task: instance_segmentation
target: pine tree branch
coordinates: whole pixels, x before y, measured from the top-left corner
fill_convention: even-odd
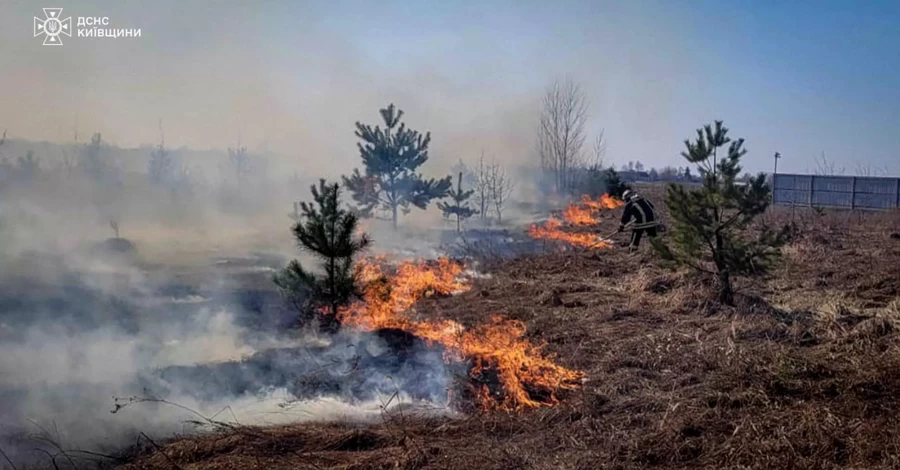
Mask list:
[[[702,267],[690,261],[690,260],[685,258],[681,258],[680,261],[684,264],[698,271],[706,273],[711,275],[715,275],[716,273],[712,271]]]
[[[716,233],[720,233],[727,228],[742,215],[746,212],[742,209],[738,211],[731,217],[723,223],[719,225],[716,229]]]

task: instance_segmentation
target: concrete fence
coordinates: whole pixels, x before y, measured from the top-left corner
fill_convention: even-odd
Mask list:
[[[887,210],[900,208],[900,178],[805,175],[799,174],[775,174],[774,178],[773,202],[777,205],[795,205],[837,208],[873,210]]]

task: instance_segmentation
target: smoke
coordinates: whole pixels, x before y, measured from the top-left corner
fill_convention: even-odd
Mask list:
[[[45,173],[43,181],[3,187],[5,197],[0,204],[0,447],[18,463],[45,462],[46,456],[34,448],[49,450],[55,447],[115,453],[134,443],[141,432],[156,438],[203,429],[189,423],[203,418],[243,424],[267,424],[338,418],[365,421],[378,418],[385,405],[425,401],[443,407],[455,372],[445,365],[441,352],[397,332],[353,333],[321,337],[291,329],[292,313],[271,283],[271,275],[298,254],[290,239],[288,214],[272,210],[259,215],[223,212],[218,205],[203,199],[185,202],[206,217],[186,220],[172,227],[161,223],[158,213],[141,214],[139,201],[149,195],[146,189],[125,187],[135,193],[116,202],[130,217],[120,224],[121,235],[117,239],[90,193],[97,188],[73,186],[66,199],[43,191],[55,175]]]
[[[8,441],[3,448],[31,458],[28,440],[17,446],[14,438],[53,431],[52,438],[65,448],[114,452],[133,442],[139,431],[158,438],[193,429],[186,421],[203,421],[201,416],[219,421],[250,425],[333,419],[370,420],[383,410],[377,406],[411,400],[410,392],[439,404],[441,393],[445,396],[450,382],[439,352],[420,350],[413,360],[402,362],[389,352],[390,346],[376,337],[282,340],[279,349],[255,349],[271,345],[251,344],[228,312],[199,312],[194,322],[127,334],[107,328],[92,331],[72,332],[45,326],[35,327],[0,345],[0,395],[3,399],[0,409],[0,441]],[[131,396],[139,399],[113,414],[115,404],[128,404]]]
[[[511,164],[530,163],[541,94],[552,79],[568,75],[583,83],[591,103],[590,138],[605,127],[611,154],[622,160],[664,158],[695,124],[671,128],[675,115],[705,117],[677,81],[659,79],[668,76],[680,77],[692,70],[690,43],[681,37],[682,29],[659,18],[679,18],[659,5],[621,5],[586,2],[454,5],[432,12],[393,5],[378,6],[343,2],[268,2],[263,5],[213,5],[165,0],[149,8],[140,3],[79,0],[62,6],[73,16],[108,16],[117,27],[141,27],[142,38],[107,40],[72,39],[58,51],[43,46],[31,36],[32,17],[42,13],[30,2],[6,2],[0,16],[1,62],[17,64],[0,82],[4,89],[20,91],[6,96],[0,110],[0,128],[9,128],[11,135],[36,140],[71,141],[76,132],[85,143],[95,131],[119,146],[132,147],[160,142],[159,120],[168,146],[221,150],[241,142],[251,150],[274,152],[271,170],[280,174],[310,174],[334,178],[359,164],[353,134],[355,121],[378,123],[378,109],[392,102],[405,111],[408,123],[416,129],[433,131],[432,160],[424,171],[432,176],[444,175],[460,158],[470,162],[485,154]]]
[[[671,96],[682,87],[658,79],[691,67],[669,27],[644,19],[642,8],[616,8],[600,16],[590,4],[567,8],[527,5],[528,22],[506,6],[490,15],[474,4],[443,15],[337,2],[206,3],[165,0],[153,3],[80,0],[62,3],[65,16],[109,17],[113,28],[141,28],[142,38],[107,40],[66,39],[64,47],[42,47],[32,34],[32,17],[41,13],[33,2],[5,1],[0,7],[0,63],[5,64],[0,82],[0,125],[12,138],[0,147],[0,447],[20,461],[36,460],[34,436],[48,437],[66,448],[117,449],[134,442],[137,432],[163,437],[184,431],[197,415],[247,424],[341,417],[364,420],[377,418],[381,404],[420,400],[441,405],[458,370],[445,364],[439,352],[395,331],[310,338],[289,329],[293,315],[275,291],[270,275],[299,256],[289,230],[292,202],[309,199],[309,186],[322,176],[333,180],[360,165],[353,123],[378,123],[378,109],[392,102],[405,111],[408,126],[433,133],[432,151],[422,171],[427,177],[445,176],[460,159],[471,163],[482,153],[506,164],[511,175],[530,162],[540,94],[551,79],[570,73],[583,82],[592,102],[591,131],[606,127],[612,155],[619,148],[640,154],[663,154],[695,124],[673,130],[666,118],[689,99]],[[364,223],[376,242],[373,251],[434,258],[442,246],[459,240],[433,229],[441,217],[433,210],[404,217],[401,235],[379,220]],[[163,139],[174,156],[175,176],[164,185],[154,184],[147,174],[151,152]],[[225,149],[245,145],[253,159],[252,171],[238,172]],[[32,149],[41,169],[26,179],[16,160]],[[421,36],[421,31],[438,30],[448,16],[466,31]],[[117,410],[114,397],[150,397]],[[503,219],[529,216],[527,209],[510,206]],[[535,198],[525,177],[519,177],[517,192]],[[526,29],[536,34],[511,41],[497,39]],[[590,46],[566,47],[565,36],[575,37]],[[102,145],[87,147],[94,132],[102,134]]]

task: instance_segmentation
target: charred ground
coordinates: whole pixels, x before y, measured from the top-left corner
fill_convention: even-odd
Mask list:
[[[262,428],[233,427],[208,435],[185,437],[134,449],[123,469],[323,468],[370,469],[381,468],[452,469],[565,468],[896,468],[900,463],[900,372],[900,241],[891,235],[900,231],[897,215],[818,214],[775,208],[763,222],[794,220],[799,233],[785,250],[784,264],[769,278],[742,282],[736,308],[709,303],[710,287],[704,278],[657,267],[648,246],[634,258],[619,249],[553,251],[488,263],[491,278],[478,279],[470,291],[452,297],[424,299],[415,306],[417,315],[454,319],[468,326],[486,323],[493,314],[525,322],[530,340],[543,343],[562,365],[585,372],[587,379],[582,388],[564,395],[562,404],[521,413],[472,413],[463,418],[429,418],[411,411],[385,412],[379,424],[334,423]],[[608,216],[596,230],[602,234],[614,229],[616,221]]]

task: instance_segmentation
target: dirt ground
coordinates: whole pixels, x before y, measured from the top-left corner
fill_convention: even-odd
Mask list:
[[[770,468],[775,469],[900,468],[900,235],[900,214],[835,214],[777,208],[763,218],[762,223],[796,222],[801,234],[784,249],[784,263],[767,279],[741,280],[736,308],[711,304],[709,281],[699,276],[658,267],[648,245],[635,257],[620,248],[546,253],[490,264],[491,278],[477,279],[472,290],[454,297],[426,299],[417,306],[418,314],[449,317],[470,325],[488,321],[492,314],[523,321],[533,342],[542,342],[561,364],[587,373],[583,388],[565,395],[560,405],[517,413],[478,413],[459,418],[426,418],[412,414],[392,413],[376,424],[329,423],[262,428],[234,428],[215,433],[150,444],[134,451],[122,469],[493,469]],[[614,213],[597,230],[603,234],[615,229]]]

